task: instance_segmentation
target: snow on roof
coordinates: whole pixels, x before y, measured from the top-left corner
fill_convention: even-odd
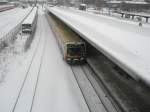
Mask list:
[[[15,5],[10,4],[12,5],[7,4],[9,5],[0,5],[0,8],[4,8],[13,6]]]
[[[80,4],[80,6],[86,6],[86,4]]]
[[[22,24],[32,24],[34,20],[35,16],[37,12],[37,8],[35,6],[32,11],[24,21]]]
[[[129,4],[149,4],[147,2],[141,1],[109,1],[106,3],[114,3],[115,4],[123,2]]]
[[[150,46],[149,41],[150,43],[149,33],[150,33],[148,28],[139,28],[138,26],[130,24],[125,24],[121,22],[123,21],[116,20],[103,16],[86,13],[79,11],[71,10],[55,7],[51,8],[48,8],[49,10],[50,11],[63,21],[86,40],[90,43],[96,48],[104,54],[123,69],[130,75],[136,79],[140,79],[146,83],[150,86],[150,56],[150,51],[149,53]]]

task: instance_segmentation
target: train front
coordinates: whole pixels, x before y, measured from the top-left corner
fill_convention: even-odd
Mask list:
[[[25,33],[32,33],[32,25],[30,24],[22,24],[22,32]]]
[[[71,43],[68,43],[67,46],[67,50],[66,61],[70,64],[75,64],[80,63],[78,64],[83,63],[85,62],[86,54],[86,47],[84,42],[74,43],[75,42]]]

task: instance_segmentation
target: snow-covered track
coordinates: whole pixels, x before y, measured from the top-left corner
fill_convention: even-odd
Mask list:
[[[137,112],[149,111],[149,101],[144,100],[149,98],[148,94],[150,93],[146,90],[146,88],[142,86],[135,81],[132,82],[132,80],[126,78],[120,75],[118,75],[118,72],[114,69],[110,63],[105,60],[106,57],[102,57],[105,59],[101,60],[100,60],[96,58],[88,59],[88,63],[83,65],[75,66],[71,66],[75,78],[81,91],[90,111],[91,112],[98,112],[103,108],[105,109],[104,112],[128,112],[132,111]],[[141,91],[138,91],[132,88],[141,88]],[[142,96],[141,92],[145,93],[146,94]],[[99,62],[102,65],[98,65]],[[133,84],[132,86],[129,84]]]
[[[22,84],[19,92],[16,100],[15,103],[14,107],[12,112],[15,112],[16,107],[18,102],[21,95],[21,93],[26,81],[29,74],[30,68],[31,70],[31,66],[33,63],[33,61],[37,52],[40,41],[40,38],[39,40],[35,50],[30,63],[28,69],[27,69],[25,77]]]
[[[73,74],[69,66],[63,61],[56,42],[55,37],[49,26],[47,21],[43,10],[42,7],[38,9],[39,14],[37,28],[35,34],[33,42],[30,48],[25,52],[26,56],[20,60],[22,60],[26,59],[26,61],[22,61],[21,67],[19,62],[16,67],[11,68],[15,72],[11,72],[8,76],[5,83],[1,84],[1,90],[0,95],[2,100],[0,102],[1,106],[0,110],[3,112],[13,112],[11,111],[18,112],[50,112],[48,111],[55,112],[89,112],[89,111],[80,91],[80,90],[77,85],[76,81],[73,76]],[[26,80],[24,79],[26,74],[28,70],[29,65],[31,62],[32,57],[34,53],[35,49],[38,49],[34,58]],[[16,104],[16,99],[17,99],[19,93],[21,93],[20,94]],[[37,44],[39,48],[35,48]],[[24,81],[25,80],[24,86],[22,86]],[[40,41],[39,46],[38,41]],[[20,66],[20,70],[18,66]],[[15,103],[16,105],[14,108]],[[42,50],[45,49],[45,51]],[[24,42],[24,37],[23,40]],[[23,54],[24,56],[24,51]]]
[[[21,87],[14,105],[13,108],[12,112],[18,112],[22,111],[27,112],[31,112],[32,110],[33,105],[36,92],[36,91],[38,84],[40,73],[41,67],[43,63],[41,62],[43,62],[43,58],[45,49],[45,45],[46,41],[44,38],[38,38],[38,42],[35,49],[30,63],[26,72],[26,74],[22,83]],[[38,31],[36,35],[35,35],[37,39],[37,35],[41,35],[41,32],[43,31]],[[40,19],[40,23],[41,25],[41,21]]]
[[[106,112],[120,112],[113,104],[108,97],[105,96],[107,96],[104,91],[102,87],[100,87],[98,83],[97,83],[93,77],[95,74],[90,68],[86,66],[87,64],[86,65],[72,66],[71,65],[71,69],[77,82],[80,89],[85,100],[88,107],[90,111],[91,112],[101,112],[99,111]],[[96,88],[95,86],[96,84]]]
[[[118,67],[107,58],[103,55],[99,54],[101,55],[94,56],[87,59],[87,61],[89,68],[96,74],[92,76],[96,78],[94,79],[99,82],[99,84],[103,86],[106,91],[107,95],[107,96],[111,96],[109,98],[115,103],[112,103],[119,107],[120,110],[121,108],[121,112],[128,112],[132,111],[137,112],[149,112],[150,110],[149,92],[150,92],[147,86],[141,84],[131,78],[127,77],[126,78],[127,74]],[[141,88],[139,89],[136,88]],[[93,82],[95,82],[94,80]]]
[[[1,18],[0,20],[5,22],[1,22],[0,27],[2,27],[0,31],[1,32],[0,41],[0,48],[1,50],[4,46],[5,48],[5,45],[9,44],[10,41],[14,39],[15,39],[15,35],[21,30],[21,25],[25,18],[29,15],[32,10],[31,6],[30,8],[24,9],[15,8],[15,9],[8,11],[4,12],[0,14]],[[7,19],[5,18],[9,19],[7,21],[2,19]],[[19,14],[21,14],[17,17],[16,17],[18,13]],[[16,18],[16,21],[15,19]]]
[[[150,71],[150,53],[149,51],[150,47],[150,43],[149,45],[150,40],[149,35],[150,35],[148,27],[141,28],[136,25],[125,23],[113,18],[106,17],[79,11],[71,10],[67,8],[53,7],[48,7],[47,10],[54,14],[71,28],[82,37],[97,49],[105,55],[111,60],[124,70],[132,77],[137,80],[141,80],[142,81],[150,86],[150,75],[149,77]]]

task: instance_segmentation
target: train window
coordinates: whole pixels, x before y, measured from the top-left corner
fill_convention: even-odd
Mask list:
[[[31,24],[23,24],[22,27],[25,28],[30,28],[31,26]]]
[[[22,32],[27,33],[31,33],[32,27],[32,25],[30,24],[22,24]]]
[[[70,56],[75,56],[76,55],[80,56],[82,51],[80,47],[69,47],[71,48],[67,48],[67,54],[72,55]]]

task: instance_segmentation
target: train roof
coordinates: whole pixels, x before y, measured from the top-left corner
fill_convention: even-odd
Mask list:
[[[88,6],[85,4],[80,4],[80,6]]]
[[[63,42],[67,44],[81,43],[81,42],[84,42],[79,38],[79,36],[70,30],[65,30],[65,31],[63,31],[61,30],[60,36],[61,35],[61,38],[62,38]],[[72,35],[70,36],[70,35]],[[73,36],[71,37],[71,36]]]
[[[83,42],[81,38],[67,26],[62,24],[61,22],[56,19],[55,18],[55,22],[53,18],[53,22],[56,27],[54,28],[58,31],[56,32],[59,32],[60,37],[62,41],[66,44],[74,44],[74,43],[78,44],[82,42]]]
[[[24,21],[22,24],[32,24],[36,15],[37,11],[37,7],[34,7],[30,14],[28,16]]]

